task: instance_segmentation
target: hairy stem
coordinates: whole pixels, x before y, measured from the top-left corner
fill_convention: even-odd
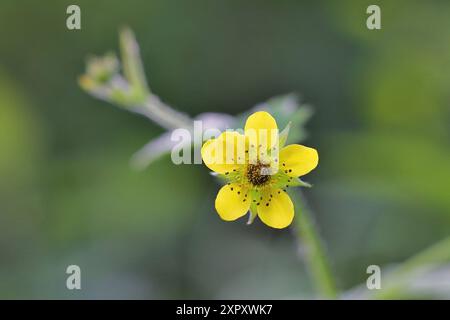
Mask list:
[[[135,111],[144,115],[151,119],[163,127],[169,130],[180,128],[190,129],[192,126],[192,120],[186,115],[177,111],[164,103],[155,95],[150,92],[146,78],[138,44],[132,31],[127,28],[123,28],[120,33],[120,45],[122,60],[124,74],[133,93],[141,103],[131,106]]]
[[[416,277],[430,268],[446,264],[450,262],[450,237],[447,237],[413,256],[400,265],[389,275],[387,280],[383,282],[390,284],[373,294],[371,298],[378,299],[397,299],[402,297],[403,293],[408,292],[408,286],[412,281],[414,277]]]
[[[143,115],[147,117],[158,124],[162,127],[168,130],[172,130],[180,128],[191,130],[193,125],[193,120],[188,116],[180,112],[179,112],[163,103],[158,97],[150,93],[146,100],[141,104],[139,106],[133,107],[134,111]]]
[[[291,196],[297,209],[298,214],[295,220],[294,230],[297,241],[299,252],[304,258],[309,272],[313,280],[315,286],[321,297],[329,299],[334,299],[338,297],[338,292],[334,276],[331,270],[331,266],[325,251],[322,241],[316,228],[312,212],[308,206],[305,199],[300,191],[291,193]]]

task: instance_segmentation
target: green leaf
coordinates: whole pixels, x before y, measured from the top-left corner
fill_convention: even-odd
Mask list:
[[[310,188],[313,186],[310,183],[303,181],[299,178],[296,178],[291,181],[291,186],[295,186],[306,187]]]
[[[280,151],[282,147],[283,148],[287,141],[289,135],[289,131],[291,126],[291,122],[289,122],[286,126],[281,132],[279,135],[279,149]]]
[[[136,102],[144,100],[150,91],[148,87],[145,75],[143,71],[144,70],[139,50],[139,46],[132,31],[128,28],[125,28],[120,31],[120,48],[124,75],[128,81],[131,87],[131,95],[136,101]]]
[[[253,203],[250,208],[248,222],[247,220],[247,225],[248,225],[252,224],[257,215],[257,209],[255,204]]]

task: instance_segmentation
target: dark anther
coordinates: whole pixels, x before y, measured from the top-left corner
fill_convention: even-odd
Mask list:
[[[263,185],[269,181],[271,177],[271,176],[264,171],[268,171],[269,165],[259,163],[255,164],[249,164],[247,168],[247,172],[246,174],[247,178],[251,184],[255,186],[259,186]]]

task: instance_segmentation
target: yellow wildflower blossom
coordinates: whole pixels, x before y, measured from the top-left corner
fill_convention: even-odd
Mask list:
[[[278,127],[276,121],[268,112],[258,111],[249,116],[245,124],[244,135],[237,132],[224,131],[219,137],[207,141],[203,146],[201,152],[204,163],[210,169],[226,179],[228,183],[219,190],[215,202],[215,207],[220,217],[226,221],[233,221],[245,215],[250,209],[250,223],[257,215],[262,222],[271,227],[281,229],[290,225],[294,216],[294,206],[289,196],[286,192],[286,187],[307,185],[298,178],[308,173],[318,165],[318,154],[315,149],[297,144],[283,146],[284,142],[278,138]]]

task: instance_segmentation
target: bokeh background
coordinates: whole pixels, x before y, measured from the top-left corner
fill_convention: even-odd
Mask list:
[[[143,299],[182,298],[308,298],[316,296],[290,230],[274,231],[257,222],[247,227],[244,219],[230,224],[220,220],[214,210],[214,197],[219,187],[202,165],[176,166],[165,156],[140,173],[129,167],[130,155],[163,130],[145,119],[93,98],[78,88],[77,77],[84,72],[85,56],[118,50],[118,29],[126,24],[136,31],[151,88],[165,101],[192,116],[207,110],[237,114],[275,95],[298,91],[303,100],[314,107],[315,114],[307,126],[309,134],[306,144],[317,148],[321,156],[320,167],[305,178],[316,186],[305,191],[330,254],[340,289],[347,290],[367,280],[366,267],[370,264],[391,267],[450,234],[450,40],[450,1],[172,1],[23,1],[3,0],[0,4],[0,212],[0,298],[88,298],[134,298]],[[82,31],[68,31],[65,24],[67,5],[75,3],[82,8]],[[370,31],[365,27],[368,4],[379,4],[382,11],[382,30]],[[67,265],[78,264],[82,271],[82,291],[66,290]]]

